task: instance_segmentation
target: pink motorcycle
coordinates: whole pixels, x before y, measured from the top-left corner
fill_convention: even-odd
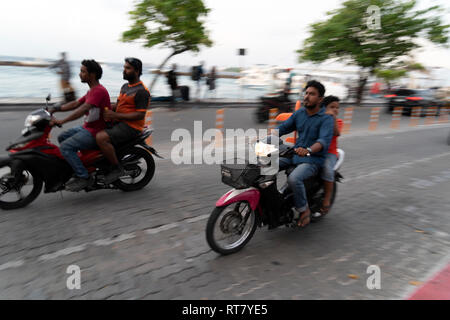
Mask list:
[[[209,246],[219,254],[226,255],[234,253],[242,249],[250,240],[258,227],[268,226],[269,230],[282,226],[295,227],[297,223],[292,208],[294,207],[293,194],[287,183],[278,191],[277,180],[278,174],[270,175],[261,175],[262,169],[270,164],[270,154],[258,154],[258,164],[248,164],[221,165],[222,182],[234,188],[228,192],[217,201],[216,206],[209,218],[206,229],[206,236]],[[322,217],[320,210],[324,195],[323,184],[320,174],[305,181],[308,202],[312,213],[312,222],[318,222]],[[335,167],[335,181],[334,190],[331,200],[331,207],[336,197],[337,187],[336,182],[340,182],[343,178],[338,171],[344,162],[345,155],[344,151],[339,149],[339,159]],[[270,152],[279,152],[279,157],[291,158],[294,154],[294,149],[283,144],[280,139],[278,148]],[[258,150],[270,149],[268,144],[259,141],[255,146]],[[292,167],[286,170],[287,177],[296,168]]]

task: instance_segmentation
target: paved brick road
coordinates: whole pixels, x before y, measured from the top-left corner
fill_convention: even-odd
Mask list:
[[[416,287],[411,284],[426,280],[430,270],[450,254],[450,200],[448,196],[450,189],[450,149],[445,143],[448,125],[405,132],[370,135],[360,132],[342,138],[341,144],[348,156],[342,171],[347,180],[339,186],[338,197],[334,209],[326,219],[301,231],[282,228],[273,231],[259,230],[244,250],[232,256],[221,257],[210,250],[206,243],[204,232],[207,217],[219,196],[230,189],[220,183],[218,166],[176,166],[168,160],[157,160],[156,177],[146,189],[133,193],[114,191],[74,194],[68,193],[43,195],[27,208],[0,213],[0,298],[7,299],[65,299],[69,298],[82,299],[402,299]],[[67,267],[73,264],[81,267],[81,290],[70,291],[66,287]],[[381,269],[381,290],[369,290],[366,286],[368,265],[378,265]],[[161,138],[161,144],[155,143],[157,148],[168,152],[173,144]],[[12,120],[7,126],[22,126],[22,120]],[[180,117],[181,126],[188,126],[191,122]]]

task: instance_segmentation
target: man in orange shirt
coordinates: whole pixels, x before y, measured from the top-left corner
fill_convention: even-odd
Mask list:
[[[325,193],[323,202],[321,210],[322,215],[327,214],[330,208],[331,196],[333,192],[334,185],[335,179],[335,175],[334,168],[338,159],[337,146],[337,140],[340,135],[343,125],[343,121],[337,118],[339,111],[339,98],[335,96],[326,96],[323,101],[323,105],[326,109],[326,114],[333,116],[334,120],[334,135],[328,151],[322,171],[322,178],[324,181],[324,189]]]
[[[124,171],[120,164],[116,155],[114,147],[125,143],[137,137],[143,131],[145,124],[145,115],[150,102],[150,94],[148,90],[140,79],[142,72],[142,63],[139,59],[133,58],[126,58],[124,66],[123,78],[129,82],[122,86],[116,105],[113,105],[113,111],[109,110],[104,110],[104,119],[107,121],[114,121],[114,126],[98,133],[96,137],[97,144],[105,156],[113,166],[112,170],[105,178],[105,183],[108,184],[114,182],[124,174]]]

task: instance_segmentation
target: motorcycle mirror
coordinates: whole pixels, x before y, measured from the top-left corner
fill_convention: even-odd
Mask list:
[[[51,99],[51,94],[48,94],[47,98],[46,96],[46,100],[48,103]]]

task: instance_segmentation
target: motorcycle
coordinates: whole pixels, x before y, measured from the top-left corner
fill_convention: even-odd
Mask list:
[[[28,115],[25,121],[25,126],[20,137],[6,149],[10,153],[4,157],[0,157],[0,208],[6,210],[21,208],[29,204],[37,198],[45,184],[44,193],[51,193],[65,190],[65,184],[73,175],[72,167],[65,160],[58,147],[50,142],[49,135],[52,129],[50,125],[52,117],[48,110],[50,98],[48,95],[46,107],[35,111]],[[135,191],[143,188],[152,180],[155,170],[155,164],[152,154],[160,158],[155,149],[147,145],[145,140],[152,134],[153,130],[145,130],[141,135],[123,145],[115,146],[118,158],[124,169],[125,175],[112,183],[108,184],[104,182],[105,176],[111,171],[111,166],[100,150],[84,150],[78,153],[79,156],[92,178],[93,184],[83,190],[87,192],[102,189],[119,189],[125,191]]]
[[[239,251],[249,242],[258,227],[268,226],[269,230],[282,226],[297,227],[296,217],[293,210],[294,204],[293,193],[287,183],[278,191],[277,180],[279,172],[273,175],[261,175],[262,169],[270,164],[272,152],[279,152],[279,157],[292,158],[295,153],[294,148],[286,145],[279,139],[279,149],[274,148],[273,143],[257,142],[254,149],[258,159],[257,164],[245,164],[221,165],[222,182],[234,188],[221,197],[217,202],[215,208],[212,212],[207,223],[206,234],[207,241],[211,249],[222,255],[228,255]],[[304,181],[309,205],[312,213],[311,222],[319,222],[323,217],[320,210],[324,196],[323,183],[320,174]],[[345,154],[344,150],[338,149],[339,159],[335,167],[335,178],[334,189],[331,199],[331,207],[335,200],[337,192],[337,182],[341,182],[342,176],[338,171],[344,162]],[[294,170],[295,165],[286,170],[286,177]],[[271,145],[273,150],[268,153],[261,152],[256,150],[270,150]]]
[[[275,108],[279,110],[279,113],[289,113],[293,111],[296,103],[289,100],[288,94],[281,92],[281,93],[270,95],[263,96],[260,98],[261,102],[261,106],[256,109],[255,114],[255,118],[258,123],[263,123],[269,120],[270,110]]]

